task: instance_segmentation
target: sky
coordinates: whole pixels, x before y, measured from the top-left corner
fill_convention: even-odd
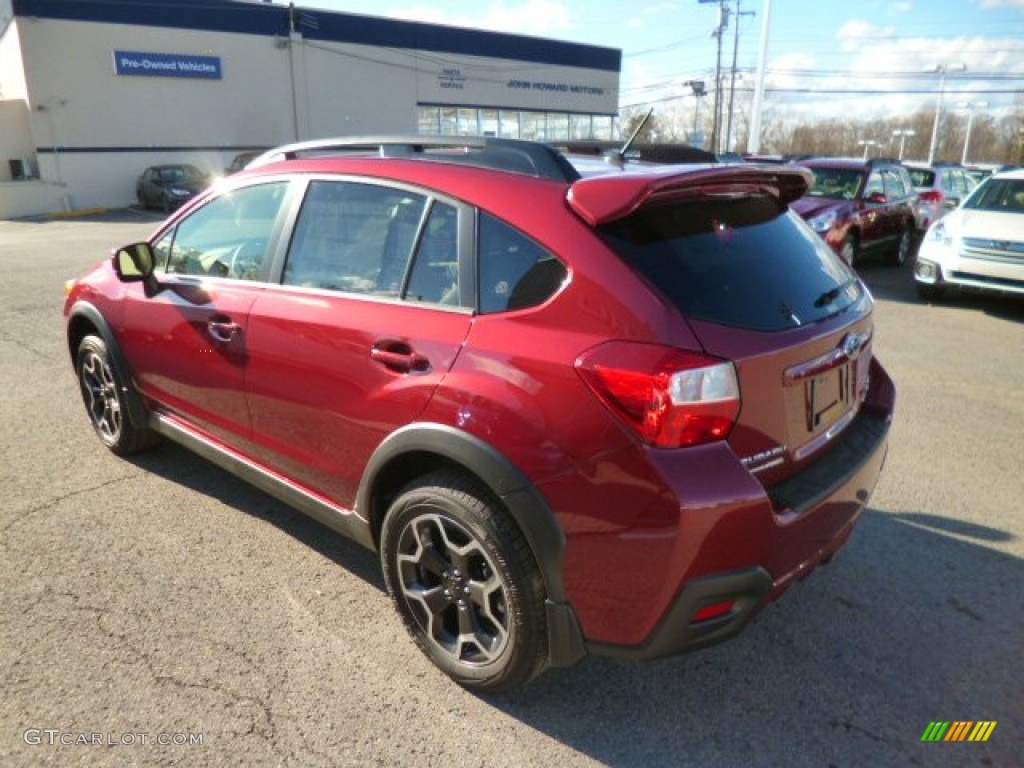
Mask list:
[[[811,119],[853,114],[858,117],[887,116],[934,108],[941,75],[923,70],[945,67],[945,104],[952,109],[968,109],[972,103],[996,116],[1024,112],[1024,0],[772,0],[767,50],[765,113]],[[683,84],[694,78],[714,82],[718,3],[682,0],[379,0],[368,6],[365,0],[308,0],[297,5],[349,12],[382,16],[488,29],[616,48],[624,53],[619,107],[655,107],[655,114],[694,109],[692,90]],[[740,5],[737,96],[752,91],[760,54],[765,0],[727,0],[733,11]],[[735,15],[723,36],[722,67],[731,69],[736,29]]]

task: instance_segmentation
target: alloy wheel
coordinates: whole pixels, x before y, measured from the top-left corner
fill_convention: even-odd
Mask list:
[[[449,517],[434,513],[423,513],[411,519],[399,534],[397,551],[397,586],[412,616],[428,640],[457,663],[472,665],[488,664],[498,659],[505,650],[510,640],[510,616],[508,608],[507,589],[488,553],[467,528]]]
[[[91,349],[83,358],[80,369],[80,382],[86,406],[93,424],[96,429],[105,440],[112,443],[117,441],[120,435],[122,426],[122,406],[117,386],[108,362]]]

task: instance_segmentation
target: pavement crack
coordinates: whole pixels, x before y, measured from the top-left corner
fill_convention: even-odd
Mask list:
[[[90,493],[134,478],[130,476],[121,476],[87,488],[74,490],[49,500],[42,504],[30,508],[15,516],[0,527],[0,546],[6,547],[6,536],[9,530],[22,521],[36,514],[53,508],[67,500],[85,494]]]
[[[969,607],[961,603],[955,597],[950,597],[947,601],[949,605],[953,607],[957,611],[980,623],[985,623],[983,617],[969,608]]]

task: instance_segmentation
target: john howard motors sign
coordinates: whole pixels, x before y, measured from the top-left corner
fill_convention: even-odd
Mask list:
[[[114,68],[117,75],[222,79],[221,57],[179,54],[153,53],[126,51],[114,51]]]

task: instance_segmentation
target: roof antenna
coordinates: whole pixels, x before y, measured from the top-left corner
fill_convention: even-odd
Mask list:
[[[654,108],[652,107],[638,124],[629,138],[621,148],[606,158],[611,162],[621,168],[624,166],[627,153],[653,114]]]

